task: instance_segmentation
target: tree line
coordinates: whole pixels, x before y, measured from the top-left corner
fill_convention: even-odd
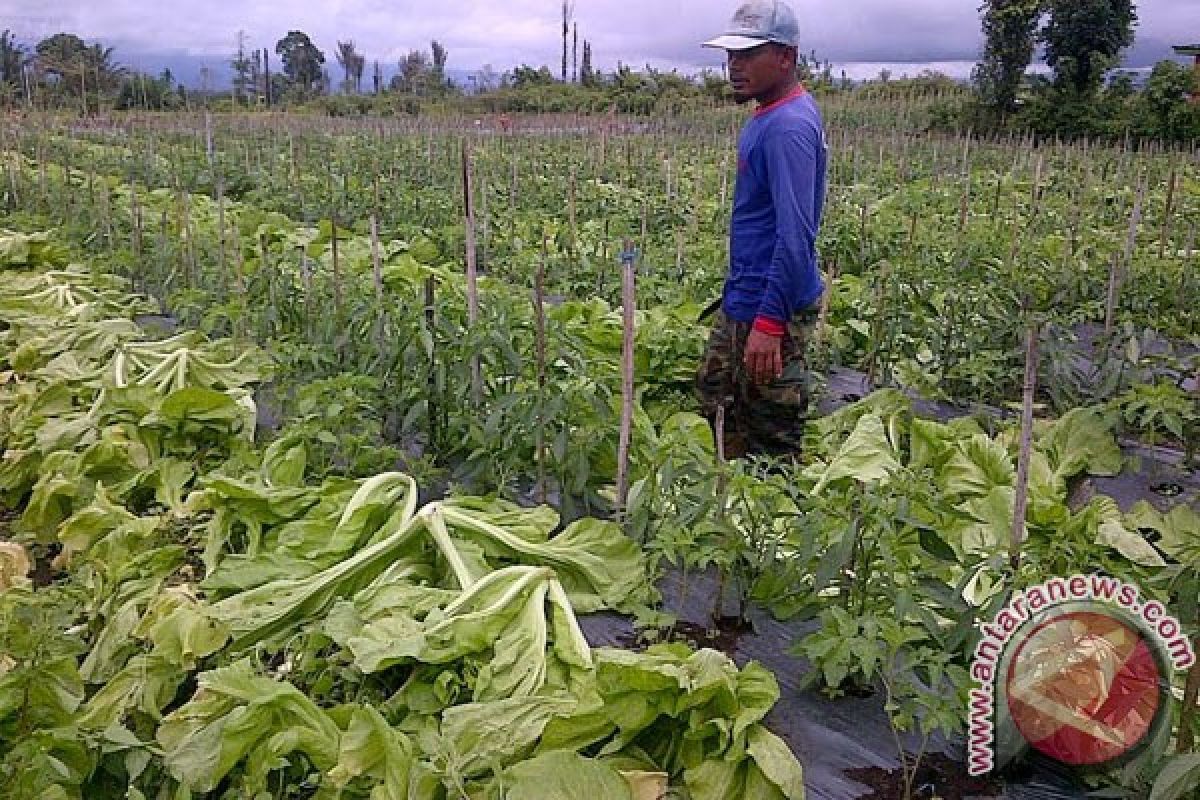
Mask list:
[[[973,74],[975,99],[950,117],[952,122],[977,129],[1006,128],[1060,136],[1132,136],[1190,141],[1200,138],[1200,81],[1195,70],[1169,59],[1156,63],[1139,92],[1132,74],[1117,69],[1123,52],[1133,44],[1138,17],[1134,0],[984,0],[980,10],[985,43],[983,54]],[[1029,70],[1039,46],[1050,74],[1030,76]]]

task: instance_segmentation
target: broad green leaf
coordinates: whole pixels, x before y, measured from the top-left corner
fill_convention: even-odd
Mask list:
[[[883,420],[875,413],[867,413],[860,418],[853,431],[836,453],[812,490],[817,495],[829,484],[848,478],[866,484],[877,483],[885,480],[900,467],[896,452],[885,431]]]
[[[1154,567],[1163,567],[1167,564],[1158,551],[1135,530],[1128,530],[1125,526],[1122,514],[1115,501],[1108,497],[1100,496],[1092,499],[1088,509],[1095,515],[1097,522],[1097,544],[1115,549],[1132,562],[1141,566]]]
[[[1036,440],[1036,447],[1045,453],[1056,475],[1063,481],[1082,473],[1100,476],[1112,476],[1120,473],[1122,466],[1122,456],[1112,431],[1112,425],[1099,408],[1078,408],[1070,411],[1049,425]]]
[[[500,783],[504,788],[504,794],[495,794],[495,798],[510,797],[525,800],[617,800],[633,800],[629,784],[618,771],[598,760],[586,758],[576,753],[557,751],[540,755],[510,767]]]
[[[237,764],[263,750],[265,754],[276,758],[296,749],[302,750],[320,770],[331,770],[338,762],[340,731],[325,713],[295,687],[254,673],[246,661],[201,675],[197,692],[189,702],[165,718],[157,730],[157,739],[164,752],[164,762],[174,777],[194,792],[211,792]],[[288,732],[288,737],[278,738],[279,732]]]
[[[803,776],[801,766],[784,742],[761,725],[755,725],[750,729],[747,750],[755,765],[778,792],[779,796],[788,800],[803,800],[805,794]],[[762,796],[756,793],[752,795],[747,796],[757,798]]]
[[[1011,488],[1015,482],[1015,470],[1012,460],[1003,445],[985,434],[981,433],[956,442],[953,453],[938,477],[940,486],[951,496],[981,497],[999,488]]]

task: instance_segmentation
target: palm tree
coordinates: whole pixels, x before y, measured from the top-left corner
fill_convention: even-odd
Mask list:
[[[127,69],[113,60],[114,47],[104,47],[98,43],[91,46],[86,54],[85,61],[93,87],[101,91],[112,91],[119,87],[121,78],[127,73]]]

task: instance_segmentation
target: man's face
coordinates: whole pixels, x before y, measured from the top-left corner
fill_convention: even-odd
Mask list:
[[[771,43],[766,43],[750,49],[727,52],[729,75],[736,101],[740,103],[769,96],[788,80],[794,68],[794,59],[790,54],[790,49]]]

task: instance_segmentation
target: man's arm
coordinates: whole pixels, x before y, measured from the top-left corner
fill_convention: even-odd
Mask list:
[[[776,241],[766,289],[745,347],[745,363],[749,376],[755,383],[764,384],[779,377],[783,370],[781,342],[788,322],[797,310],[794,306],[795,298],[808,294],[811,288],[803,285],[816,270],[811,262],[816,232],[815,188],[817,177],[817,144],[801,131],[788,131],[763,140],[768,184],[776,216]]]
[[[780,133],[763,140],[768,185],[775,211],[776,241],[764,296],[759,308],[755,327],[764,333],[782,335],[789,320],[801,309],[795,307],[796,298],[810,296],[817,287],[808,285],[817,273],[812,261],[817,230],[815,199],[818,166],[817,149],[819,144],[808,132],[793,130]]]

